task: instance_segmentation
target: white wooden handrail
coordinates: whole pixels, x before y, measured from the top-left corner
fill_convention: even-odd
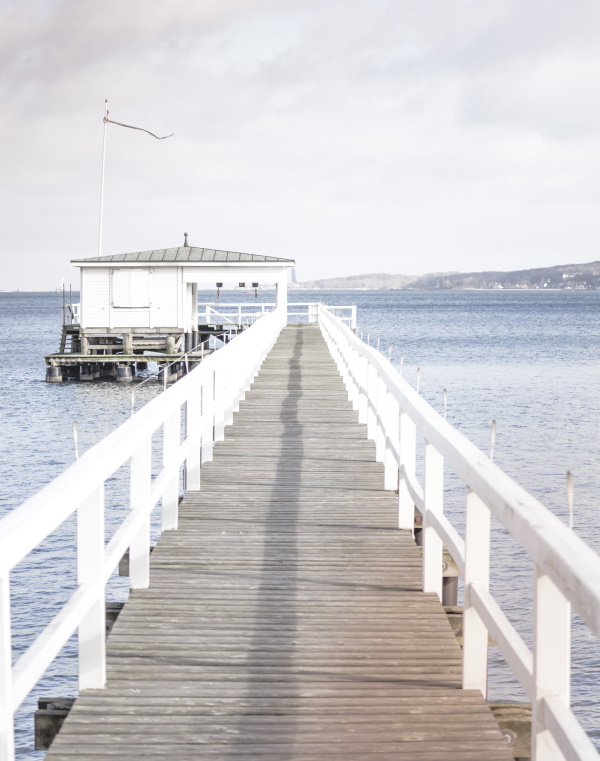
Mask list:
[[[79,458],[58,477],[0,521],[0,761],[14,761],[13,714],[74,632],[79,635],[79,688],[103,688],[105,681],[105,585],[128,547],[130,554],[130,586],[135,589],[149,586],[150,514],[159,501],[162,505],[162,530],[177,527],[179,473],[183,464],[188,491],[200,489],[200,463],[211,460],[213,444],[222,438],[224,430],[286,322],[286,314],[279,309],[269,312],[222,349],[208,356],[198,367],[144,407]],[[10,571],[73,513],[77,513],[77,587],[59,612],[12,667],[10,599]],[[104,482],[130,460],[130,511],[105,547],[104,504]],[[151,471],[153,434],[163,426],[163,467],[153,480]],[[185,439],[181,441],[181,413],[185,413]]]
[[[199,303],[199,316],[209,324],[215,323],[241,326],[251,324],[259,317],[274,310],[277,305],[273,302],[224,302]],[[287,316],[304,317],[310,322],[317,322],[318,302],[289,302]],[[357,305],[337,305],[330,307],[339,318],[355,330],[357,323]],[[80,308],[80,303],[63,306],[63,325],[79,324]],[[291,308],[301,308],[303,311],[291,311]]]
[[[596,636],[600,638],[600,557],[544,506],[508,476],[481,451],[434,410],[399,374],[389,361],[375,349],[366,345],[324,305],[319,306],[319,324],[360,420],[367,425],[367,436],[376,443],[376,459],[384,463],[386,489],[399,489],[398,527],[413,530],[415,504],[423,513],[423,589],[441,594],[442,580],[441,548],[443,540],[464,576],[464,610],[463,687],[487,693],[488,639],[490,634],[531,699],[533,708],[532,757],[535,761],[589,761],[600,758],[569,708],[570,642],[571,605]],[[533,652],[528,649],[489,592],[490,516],[494,515],[532,559],[536,570],[534,605],[534,635]],[[442,485],[444,463],[456,473],[466,486],[466,517],[464,542],[443,514]],[[424,441],[424,484],[421,488],[415,477],[415,434],[418,430]]]
[[[224,321],[230,324],[244,325],[249,324],[259,316],[275,309],[275,302],[224,302],[199,303],[199,314],[208,323],[216,323]],[[319,302],[289,302],[287,316],[292,317],[303,317],[309,322],[317,323]],[[357,322],[357,305],[337,305],[329,308],[355,331]],[[220,321],[213,317],[220,317]]]

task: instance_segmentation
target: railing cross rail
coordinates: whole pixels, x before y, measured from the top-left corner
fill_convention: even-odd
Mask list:
[[[533,703],[533,761],[598,761],[598,753],[570,710],[569,699],[571,605],[595,634],[600,638],[600,558],[549,511],[498,468],[492,461],[446,421],[404,380],[387,358],[358,338],[324,306],[319,307],[319,323],[339,368],[360,421],[367,424],[367,436],[375,442],[378,460],[385,444],[385,489],[398,489],[399,527],[413,531],[416,507],[423,515],[423,590],[442,596],[442,549],[445,545],[464,577],[464,614],[463,687],[487,694],[488,640],[491,636]],[[535,575],[533,652],[528,649],[489,591],[490,545],[490,520],[492,514],[506,527],[534,562]],[[452,469],[466,487],[466,524],[464,540],[443,513],[443,465]],[[424,486],[419,483],[415,474],[417,432],[424,442]]]
[[[47,486],[0,521],[0,761],[14,760],[13,714],[70,637],[78,630],[80,689],[102,689],[106,679],[105,638],[105,584],[128,548],[130,588],[144,589],[149,585],[150,515],[160,501],[161,505],[161,530],[175,529],[178,521],[179,475],[182,467],[188,492],[200,489],[200,464],[211,459],[213,442],[222,438],[224,430],[284,325],[287,317],[280,308],[268,313],[223,348],[207,357],[199,366],[136,413],[77,460]],[[12,659],[9,575],[12,569],[73,513],[77,515],[77,586],[65,605],[12,667]],[[104,484],[114,473],[129,462],[130,510],[105,547],[104,536]],[[162,427],[162,470],[152,478],[152,437]]]

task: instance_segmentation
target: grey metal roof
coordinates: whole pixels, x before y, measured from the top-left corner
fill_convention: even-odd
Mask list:
[[[186,247],[172,248],[87,258],[71,260],[73,263],[118,262],[212,262],[237,263],[278,263],[295,264],[294,260],[267,256],[203,248],[186,246]]]

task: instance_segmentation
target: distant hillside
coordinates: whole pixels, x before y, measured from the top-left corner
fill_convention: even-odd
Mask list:
[[[407,287],[416,278],[405,275],[395,275],[383,273],[375,274],[358,275],[301,282],[300,286],[304,288],[345,289],[394,289]]]
[[[574,264],[515,271],[494,271],[463,273],[456,272],[432,273],[420,276],[397,275],[381,273],[350,276],[300,282],[300,287],[308,289],[469,289],[530,288],[534,289],[551,288],[600,289],[600,260],[586,264]]]

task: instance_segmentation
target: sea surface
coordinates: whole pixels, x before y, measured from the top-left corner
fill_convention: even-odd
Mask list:
[[[566,471],[573,472],[575,491],[575,532],[600,553],[600,291],[509,291],[291,291],[289,300],[358,305],[358,334],[385,353],[414,386],[418,372],[420,393],[441,412],[446,389],[448,420],[485,451],[489,451],[492,420],[496,420],[495,462],[564,521],[568,521]],[[44,354],[59,350],[61,294],[47,293],[0,293],[0,351],[2,374],[0,389],[0,516],[15,508],[75,460],[73,422],[77,427],[80,454],[131,415],[132,387],[106,382],[47,384],[44,379]],[[75,585],[74,522],[69,520],[21,563],[11,575],[14,658],[22,653],[70,595]],[[491,589],[511,621],[527,642],[531,641],[532,566],[518,546],[499,525],[493,525]],[[572,705],[583,724],[600,748],[600,646],[584,625],[574,616],[572,655]],[[70,640],[16,716],[18,759],[40,759],[44,755],[33,751],[33,712],[38,697],[76,695],[76,649]],[[526,699],[495,649],[490,649],[490,700],[522,700]],[[127,512],[122,472],[107,485],[107,535]],[[446,511],[462,532],[464,490],[449,471],[446,478]],[[135,384],[135,409],[161,392],[161,385],[152,379],[140,386]],[[114,576],[108,585],[107,600],[124,600],[127,594],[127,580]],[[221,301],[254,301],[253,296],[224,291]],[[258,301],[273,301],[273,292],[264,291]],[[200,299],[214,301],[216,294],[206,293]]]

